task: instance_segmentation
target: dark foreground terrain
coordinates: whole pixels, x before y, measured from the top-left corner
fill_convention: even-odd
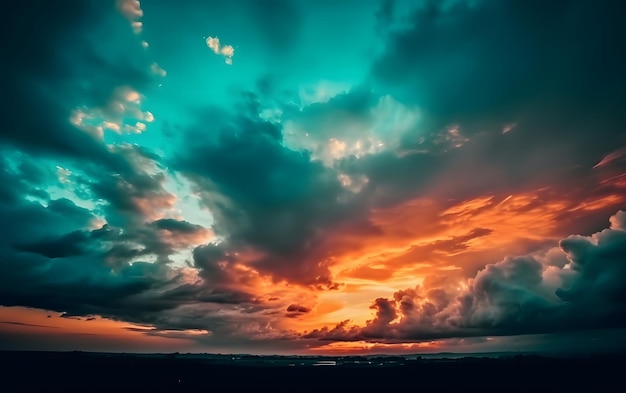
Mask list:
[[[161,354],[149,355],[70,352],[0,352],[0,373],[3,392],[58,392],[129,391],[154,392],[158,391],[231,392],[255,391],[266,392],[289,391],[293,392],[372,391],[384,392],[396,390],[415,392],[431,390],[448,391],[452,388],[472,392],[498,391],[502,392],[535,390],[540,391],[591,390],[595,392],[606,391],[626,391],[626,356],[619,355],[561,358],[521,355],[492,358],[486,357],[469,357],[453,359],[434,359],[381,357],[357,358],[263,357],[253,356]]]

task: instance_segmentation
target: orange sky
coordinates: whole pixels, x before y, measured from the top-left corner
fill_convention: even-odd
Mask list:
[[[381,231],[367,236],[339,232],[330,236],[328,248],[339,250],[332,258],[331,270],[336,281],[342,284],[336,290],[318,291],[283,283],[274,283],[241,264],[240,268],[253,274],[246,282],[246,287],[268,301],[301,305],[311,310],[291,318],[268,318],[278,329],[303,333],[349,320],[351,325],[362,326],[375,315],[370,306],[373,299],[390,297],[396,291],[407,288],[420,287],[426,292],[430,286],[458,292],[466,288],[466,281],[487,263],[495,263],[507,255],[520,255],[547,241],[554,246],[567,230],[558,219],[568,214],[582,214],[608,208],[613,210],[625,202],[624,194],[611,193],[600,198],[570,201],[547,189],[501,197],[489,195],[442,207],[435,201],[427,199],[413,200],[391,208],[371,211],[370,222]],[[20,307],[0,307],[0,331],[7,337],[46,337],[60,342],[55,348],[72,349],[78,339],[86,348],[128,348],[137,351],[149,351],[157,348],[163,351],[183,348],[200,352],[202,348],[194,346],[193,337],[207,333],[202,331],[180,331],[173,335],[152,336],[142,332],[150,332],[152,327],[95,317],[64,317],[56,312]],[[332,342],[311,349],[312,353],[366,353],[376,349],[395,352],[443,349],[445,344],[436,340],[410,344],[379,344],[363,342]],[[198,279],[193,270],[188,270],[190,283]]]

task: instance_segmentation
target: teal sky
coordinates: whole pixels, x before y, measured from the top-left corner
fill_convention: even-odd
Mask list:
[[[0,70],[5,77],[0,142],[0,349],[298,353],[302,354],[468,352],[512,350],[593,352],[624,348],[626,273],[626,136],[623,129],[624,77],[621,56],[625,34],[618,1],[421,0],[266,1],[60,0],[7,5],[1,32],[8,40]]]

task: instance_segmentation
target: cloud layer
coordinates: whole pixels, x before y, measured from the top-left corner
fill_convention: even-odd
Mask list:
[[[326,340],[362,340],[378,342],[395,342],[418,341],[456,337],[492,336],[546,333],[602,328],[625,328],[626,314],[622,303],[626,290],[622,280],[626,267],[623,262],[626,249],[625,211],[620,211],[611,217],[611,227],[590,236],[569,236],[559,242],[559,247],[522,256],[508,257],[499,262],[487,265],[459,288],[449,288],[444,282],[428,284],[395,292],[392,298],[377,298],[371,306],[376,316],[363,327],[349,327],[347,320],[330,329],[313,330],[304,337]]]
[[[433,1],[306,5],[296,1],[242,2],[238,8],[217,0],[173,6],[164,2],[66,0],[61,5],[43,1],[9,5],[0,30],[9,40],[0,70],[5,79],[0,117],[0,319],[10,326],[46,326],[43,309],[60,331],[81,326],[110,323],[121,333],[209,350],[299,352],[436,350],[461,345],[473,348],[503,348],[521,335],[530,349],[533,334],[574,339],[582,330],[625,329],[626,175],[619,50],[626,36],[617,3],[606,0],[592,7],[584,1]]]

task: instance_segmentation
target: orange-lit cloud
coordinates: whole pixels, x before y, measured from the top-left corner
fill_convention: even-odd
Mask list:
[[[362,9],[304,7],[269,7],[253,5],[191,8],[138,0],[94,1],[51,19],[53,1],[13,2],[15,9],[37,21],[26,30],[18,20],[3,27],[14,42],[6,48],[3,130],[0,134],[0,242],[0,304],[17,306],[1,309],[3,331],[17,338],[21,327],[39,338],[77,337],[77,346],[87,345],[85,337],[121,342],[195,344],[203,349],[256,349],[362,353],[440,350],[457,342],[540,332],[561,332],[569,328],[623,327],[624,269],[621,265],[624,237],[626,196],[626,153],[614,87],[622,74],[612,56],[618,24],[610,12],[582,4],[534,10],[533,1],[511,8],[498,2],[482,2],[474,7],[434,5],[414,9],[397,27],[391,2],[385,2],[387,25],[401,28],[398,34],[386,30],[373,47],[366,30],[344,36],[313,28],[323,19],[364,16]],[[222,69],[220,61],[232,66],[235,48],[216,36],[204,37],[206,47],[188,48],[206,26],[237,39],[246,51],[246,67]],[[607,35],[578,28],[572,15],[603,21]],[[159,64],[167,65],[171,83],[149,86],[168,74]],[[502,47],[501,37],[525,41]],[[311,44],[335,43],[313,53]],[[519,66],[502,69],[503,56]],[[516,34],[531,25],[539,34]],[[472,50],[467,51],[467,31],[471,31]],[[203,53],[216,63],[197,61]],[[168,19],[185,20],[183,28]],[[543,18],[526,18],[547,11]]]
[[[626,148],[621,148],[610,153],[604,157],[597,164],[593,166],[593,170],[594,169],[610,165],[615,163],[618,161],[623,160],[626,156]]]
[[[234,55],[235,49],[230,45],[221,45],[219,37],[207,37],[206,42],[207,46],[216,54],[223,56],[227,65],[232,65],[232,58]]]
[[[137,34],[141,33],[143,28],[143,23],[141,20],[143,16],[143,11],[139,0],[117,0],[117,7],[120,13],[130,22],[134,32]]]
[[[373,316],[368,307],[373,298],[388,296],[400,288],[437,284],[433,288],[444,286],[450,290],[457,291],[463,288],[465,279],[472,276],[487,263],[498,261],[508,255],[522,254],[536,248],[555,244],[567,231],[566,223],[562,222],[564,216],[620,206],[626,201],[622,195],[612,194],[575,201],[545,188],[521,194],[497,197],[493,195],[472,199],[446,207],[433,200],[416,199],[388,209],[371,211],[370,222],[376,230],[353,237],[349,232],[337,232],[327,246],[335,252],[331,269],[336,280],[342,284],[338,290],[317,294],[319,304],[334,304],[333,308],[325,308],[307,315],[306,326],[315,326],[315,321],[328,323],[332,320],[349,319],[361,325]]]
[[[411,288],[396,291],[391,298],[376,297],[370,308],[376,312],[364,325],[345,320],[330,328],[326,326],[308,332],[302,337],[336,342],[327,349],[348,352],[369,351],[374,343],[400,345],[415,340],[420,344],[437,346],[435,339],[451,337],[465,337],[559,331],[567,326],[584,327],[598,318],[624,314],[618,299],[622,290],[606,291],[604,286],[597,283],[595,269],[601,269],[607,276],[606,285],[613,287],[625,269],[624,264],[607,254],[603,250],[623,250],[626,245],[626,212],[620,211],[610,218],[610,228],[589,236],[570,236],[560,241],[559,246],[521,256],[508,256],[496,263],[489,263],[468,280],[459,280],[452,286],[444,280],[427,280]],[[621,322],[614,320],[615,327],[619,327]]]
[[[122,351],[153,352],[157,349],[164,351],[173,351],[186,347],[190,349],[194,346],[193,342],[184,338],[170,339],[151,336],[141,333],[147,328],[143,326],[99,317],[66,317],[56,312],[20,307],[0,307],[0,335],[13,341],[0,340],[4,349],[19,349],[67,351],[74,350],[79,345],[97,351]]]
[[[147,130],[147,124],[154,121],[154,115],[150,112],[141,110],[142,95],[130,87],[124,86],[114,90],[109,101],[105,107],[77,108],[72,111],[70,118],[70,123],[82,130],[91,134],[101,140],[104,135],[104,131],[112,131],[118,134],[133,133],[135,134],[142,133]]]

